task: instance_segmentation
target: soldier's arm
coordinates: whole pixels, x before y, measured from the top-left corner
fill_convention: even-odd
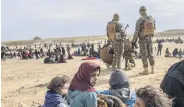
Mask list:
[[[135,43],[139,35],[139,33],[141,29],[142,20],[140,19],[138,19],[136,23],[136,25],[134,35],[132,41],[133,42]]]

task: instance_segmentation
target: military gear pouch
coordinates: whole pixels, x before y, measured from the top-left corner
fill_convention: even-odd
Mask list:
[[[144,36],[147,35],[149,36],[152,35],[150,36],[154,35],[155,27],[155,22],[153,18],[154,17],[148,16],[147,15],[144,19],[143,26],[143,34]]]
[[[116,33],[115,29],[115,25],[116,27],[115,23],[112,23],[112,22],[108,24],[107,27],[107,33],[109,37],[110,40],[113,40],[115,36],[115,31]]]
[[[120,33],[119,32],[115,34],[115,40],[122,40],[122,37]]]

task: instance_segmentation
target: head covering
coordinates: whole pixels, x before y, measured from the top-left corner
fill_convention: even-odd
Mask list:
[[[118,89],[125,88],[129,88],[129,83],[127,75],[121,70],[119,69],[116,70],[112,72],[109,82],[109,86],[110,84],[111,89]]]
[[[97,64],[93,62],[85,62],[81,64],[78,71],[73,78],[70,84],[69,89],[70,90],[77,90],[91,92],[95,92],[95,90],[90,83],[91,74],[97,70],[98,68],[100,71],[100,66]]]
[[[119,15],[117,13],[113,15],[113,21],[119,21]]]
[[[139,10],[140,11],[146,11],[146,7],[145,6],[141,6]]]

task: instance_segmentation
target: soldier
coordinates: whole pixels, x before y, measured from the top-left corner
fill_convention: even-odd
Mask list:
[[[133,57],[134,50],[132,48],[131,40],[130,39],[126,39],[124,42],[124,52],[123,56],[125,59],[125,70],[131,70],[131,67],[135,67],[136,63],[135,65],[135,61]],[[131,62],[132,65],[130,65]]]
[[[106,29],[107,29],[107,34],[108,38],[112,43],[112,47],[114,50],[113,61],[112,65],[112,69],[121,69],[121,58],[123,49],[123,45],[124,33],[122,29],[124,27],[118,22],[119,20],[119,16],[118,14],[114,14],[113,17],[112,21],[108,22]]]
[[[151,74],[155,73],[154,72],[154,67],[155,63],[152,53],[152,37],[154,36],[155,26],[155,21],[153,17],[152,16],[148,16],[146,12],[146,8],[143,6],[141,6],[139,11],[142,17],[141,17],[137,20],[136,25],[134,36],[132,40],[132,44],[134,47],[138,37],[139,39],[139,44],[141,55],[142,60],[144,69],[144,71],[139,74],[148,75],[149,73],[148,68],[148,64],[147,57],[149,60],[149,62],[151,66]]]

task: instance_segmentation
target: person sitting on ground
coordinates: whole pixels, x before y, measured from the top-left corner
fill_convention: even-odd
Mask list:
[[[173,54],[173,57],[176,57],[178,54],[178,48],[175,48],[172,54]]]
[[[53,53],[50,58],[50,63],[55,63],[56,62],[55,59],[56,57]]]
[[[45,65],[46,63],[50,63],[50,57],[46,57],[44,60]]]
[[[136,99],[135,106],[133,107],[172,107],[172,100],[171,100],[163,93],[153,87],[148,85],[149,86],[142,87],[144,88],[139,88],[136,93]]]
[[[61,54],[59,59],[58,63],[67,63],[66,59],[63,54]]]
[[[131,89],[130,88],[129,79],[128,81],[128,77],[122,70],[116,69],[118,70],[113,71],[110,77],[109,84],[110,85],[110,89],[109,90],[97,91],[98,94],[103,94],[115,96],[119,98],[123,103],[127,105],[127,107],[134,107],[135,100],[136,98],[135,91],[134,91]]]
[[[171,53],[170,53],[168,48],[166,48],[165,55],[165,57],[171,57]]]
[[[68,55],[68,59],[73,59],[73,58],[70,52],[70,48],[68,44],[67,49]]]
[[[73,78],[71,82],[69,87],[68,100],[68,104],[70,104],[70,107],[97,107],[97,97],[96,90],[94,88],[95,84],[96,86],[96,81],[98,80],[100,72],[100,66],[93,62],[85,62],[81,64],[78,71]]]
[[[165,93],[170,97],[168,98],[173,98],[173,103],[174,103],[173,107],[184,107],[184,71],[183,73],[184,69],[184,60],[181,61],[174,64],[169,68],[162,81],[160,85],[160,87],[163,91]]]
[[[68,89],[67,91],[65,84],[67,83],[68,77],[66,76],[62,76],[64,77],[57,77],[53,78],[47,88],[48,88],[48,90],[45,97],[45,101],[43,107],[69,107],[66,100],[67,100],[67,93]]]
[[[182,58],[182,50],[180,49],[178,54],[180,61]]]

